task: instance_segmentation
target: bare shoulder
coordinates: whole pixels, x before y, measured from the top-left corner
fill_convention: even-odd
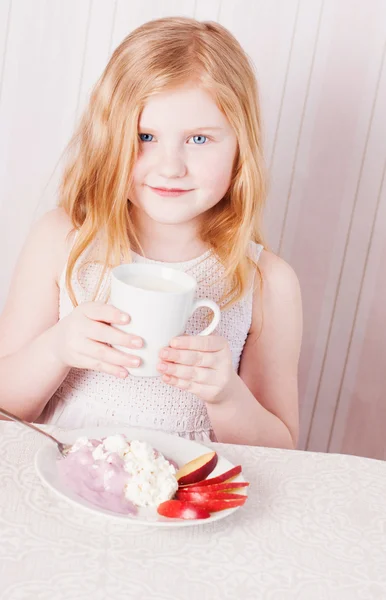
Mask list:
[[[286,288],[286,287],[299,289],[299,282],[296,274],[293,268],[283,259],[274,253],[267,250],[263,250],[260,257],[258,264],[262,274],[264,282],[270,287]]]
[[[258,263],[258,267],[261,275],[262,281],[261,292],[257,289],[254,295],[253,308],[253,327],[261,325],[262,311],[265,316],[272,314],[275,318],[286,309],[301,314],[301,294],[299,280],[293,268],[283,259],[277,255],[267,250],[263,250]]]
[[[62,208],[55,208],[44,214],[32,227],[24,250],[30,251],[32,250],[38,254],[43,254],[49,250],[47,257],[52,267],[55,278],[58,282],[62,270],[65,264],[75,231],[70,218]]]
[[[58,319],[59,295],[58,281],[65,264],[71,238],[72,227],[70,219],[62,209],[56,209],[48,212],[33,225],[18,259],[15,267],[4,309],[0,317],[0,357],[16,351],[28,342],[56,323]]]
[[[71,220],[69,216],[62,207],[57,207],[52,209],[47,212],[37,221],[36,226],[38,226],[49,229],[53,226],[57,230],[61,229],[63,232],[68,231],[71,227]]]

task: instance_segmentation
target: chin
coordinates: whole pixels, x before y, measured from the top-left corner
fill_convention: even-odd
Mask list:
[[[161,224],[170,225],[181,225],[191,221],[197,217],[197,215],[187,215],[185,216],[173,214],[165,215],[166,214],[160,215],[147,213],[148,216],[154,221]]]
[[[164,205],[160,211],[159,205],[155,210],[145,206],[141,207],[143,211],[149,218],[158,223],[174,225],[186,223],[195,219],[201,214],[196,211],[186,210],[186,207],[176,207]]]

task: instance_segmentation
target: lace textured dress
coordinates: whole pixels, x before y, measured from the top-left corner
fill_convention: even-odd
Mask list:
[[[161,377],[141,377],[129,376],[123,380],[107,374],[84,369],[72,368],[63,382],[48,403],[38,421],[52,424],[65,428],[76,428],[114,424],[151,428],[204,442],[215,438],[204,402],[191,393],[173,387],[162,382]],[[133,263],[143,263],[162,264],[187,272],[198,280],[197,298],[209,298],[218,303],[224,291],[224,283],[218,281],[224,269],[210,250],[201,256],[189,261],[177,263],[164,263],[145,258],[133,252]],[[251,281],[248,291],[240,301],[223,311],[221,321],[214,333],[224,337],[229,341],[234,369],[238,370],[242,351],[251,325],[254,276],[251,272]],[[96,262],[88,262],[83,268],[74,270],[72,282],[78,304],[91,300],[101,273],[101,265]],[[186,330],[188,335],[196,335],[206,327],[207,309],[198,309],[189,320]],[[66,316],[74,309],[65,285],[65,271],[60,281],[60,296],[59,319]],[[250,256],[257,263],[263,246],[250,242]],[[99,297],[109,289],[110,277],[109,272],[104,277]]]

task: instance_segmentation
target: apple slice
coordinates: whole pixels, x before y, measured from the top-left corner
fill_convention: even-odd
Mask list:
[[[216,484],[225,482],[230,480],[234,478],[241,473],[242,467],[239,465],[213,478],[199,481],[192,482],[186,482],[179,480],[179,486],[186,486],[199,483],[200,486],[204,486]],[[187,466],[188,465],[184,465],[183,469]]]
[[[239,496],[241,497],[236,499],[214,498],[202,498],[199,500],[189,501],[189,503],[198,508],[203,508],[210,512],[215,512],[232,508],[235,508],[243,505],[247,499],[247,496]]]
[[[188,492],[219,492],[226,491],[230,492],[236,490],[249,486],[249,482],[234,482],[230,481],[221,483],[206,485],[201,484],[205,482],[200,482],[196,484],[192,484],[188,486],[181,486],[180,489],[181,492],[187,491]]]
[[[195,505],[185,501],[175,500],[169,500],[162,503],[158,506],[157,511],[161,515],[169,518],[190,519],[205,519],[210,517],[210,514],[208,510],[200,506]]]
[[[207,500],[216,499],[223,500],[236,500],[243,499],[244,502],[247,496],[241,494],[225,492],[197,492],[181,491],[177,491],[175,497],[180,500],[185,500],[194,503],[203,503]]]
[[[176,478],[180,486],[199,482],[205,479],[214,469],[218,460],[218,456],[216,452],[210,452],[199,457],[187,463],[176,473]]]

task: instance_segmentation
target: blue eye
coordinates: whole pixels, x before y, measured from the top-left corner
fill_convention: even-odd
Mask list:
[[[153,137],[153,135],[151,134],[150,134],[143,133],[139,134],[139,138],[140,136],[141,141],[146,142],[152,141]],[[152,139],[149,139],[150,138]]]
[[[197,136],[193,136],[192,138],[195,144],[201,145],[205,144],[206,140],[209,139],[205,136],[201,135],[195,135]]]

